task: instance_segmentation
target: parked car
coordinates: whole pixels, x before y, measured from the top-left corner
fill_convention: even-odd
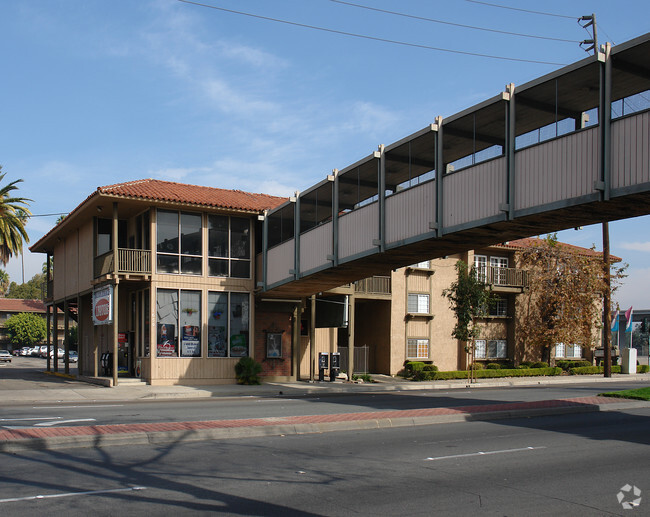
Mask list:
[[[20,356],[27,356],[31,354],[31,348],[29,347],[22,347],[19,352]]]
[[[78,357],[77,352],[73,351],[69,351],[69,355],[68,360],[69,363],[74,363],[78,362]]]
[[[6,350],[0,350],[0,361],[6,362],[10,362],[12,361],[12,357],[10,353]]]
[[[34,357],[38,357],[40,352],[40,347],[32,347],[28,355]]]

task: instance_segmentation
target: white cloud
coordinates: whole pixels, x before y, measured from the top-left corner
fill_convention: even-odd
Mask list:
[[[645,242],[624,242],[620,244],[620,247],[627,250],[645,252],[650,252],[650,240]]]

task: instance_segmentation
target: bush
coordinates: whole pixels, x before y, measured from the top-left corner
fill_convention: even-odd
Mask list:
[[[531,368],[548,368],[549,366],[549,364],[545,362],[539,361],[541,362],[536,362],[532,363]]]
[[[421,371],[425,367],[425,363],[421,361],[407,361],[404,366],[406,370],[407,376],[413,376],[417,371]]]
[[[591,362],[584,360],[560,360],[556,361],[556,365],[561,368],[565,371],[567,371],[571,368],[592,366]]]
[[[470,368],[472,370],[482,370],[483,368],[483,364],[479,363],[473,363]]]
[[[519,367],[530,368],[534,363],[531,361],[522,361]]]
[[[648,365],[638,365],[637,368],[637,373],[649,373],[650,371],[650,366]]]
[[[242,357],[235,366],[235,371],[238,384],[249,385],[259,385],[260,383],[259,375],[262,370],[262,365],[250,357]]]
[[[438,367],[432,364],[425,364],[422,370],[422,371],[429,372],[436,372],[438,371]]]
[[[501,369],[501,364],[497,363],[489,363],[486,365],[486,369],[496,370]]]
[[[495,378],[516,377],[539,376],[556,376],[562,374],[562,369],[558,367],[546,367],[548,368],[522,369],[504,369],[502,368],[498,370],[488,369],[475,372],[476,378]],[[468,371],[448,371],[444,372],[436,372],[434,380],[466,379],[468,376]]]

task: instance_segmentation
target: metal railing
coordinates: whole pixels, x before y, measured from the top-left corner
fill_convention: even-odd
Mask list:
[[[115,270],[112,251],[96,257],[94,261],[94,276],[97,278],[107,274],[114,273],[143,274],[151,274],[151,252],[147,250],[131,249],[119,248],[117,253],[118,267],[116,272]]]
[[[374,276],[369,278],[363,279],[355,282],[355,293],[366,294],[377,294],[390,295],[392,291],[391,284],[391,276]]]

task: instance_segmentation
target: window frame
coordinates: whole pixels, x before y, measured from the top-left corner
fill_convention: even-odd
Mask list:
[[[156,208],[156,274],[165,274],[199,276],[203,276],[203,231],[204,225],[202,213]],[[160,251],[159,248],[161,244],[159,240],[160,234],[160,217],[161,213],[176,214],[177,229],[176,236],[177,242],[176,251]],[[195,217],[199,216],[200,224],[198,229],[199,239],[199,254],[187,253],[183,253],[183,215]],[[165,271],[161,266],[161,259],[174,257],[177,259],[175,271]],[[184,258],[196,262],[198,258],[199,266],[199,272],[183,271]]]
[[[156,358],[167,359],[173,359],[204,358],[202,342],[203,319],[201,310],[202,300],[202,291],[197,289],[187,289],[162,287],[156,289]],[[174,317],[173,321],[166,321],[171,318],[160,317],[161,306],[160,302],[162,293],[174,293],[176,299],[172,298],[173,305],[170,310]],[[198,307],[185,307],[183,294],[198,295]],[[163,342],[169,335],[169,325],[173,325],[171,331],[173,335],[171,346],[172,352],[167,351],[170,347]],[[198,325],[194,325],[187,321],[195,312],[198,313]],[[184,350],[198,350],[198,354],[186,354]],[[186,304],[196,303],[197,300]],[[191,331],[188,327],[194,327]]]
[[[212,278],[234,278],[251,279],[252,255],[252,222],[250,218],[218,214],[208,214],[207,219],[207,266],[208,276]],[[227,221],[227,243],[226,248],[227,252],[224,256],[212,255],[212,245],[211,236],[212,222],[217,218],[225,218]],[[246,251],[243,257],[234,256],[233,227],[233,220],[247,221],[247,228],[244,233],[247,234],[247,238]],[[217,261],[225,261],[227,264],[227,275],[211,274],[211,265]],[[246,276],[233,275],[234,264],[246,264],[248,265]]]
[[[430,342],[429,338],[409,337],[411,338],[407,338],[406,349],[406,359],[423,359],[428,360],[430,355]],[[411,347],[415,347],[416,355],[410,354]],[[420,352],[422,350],[426,350],[426,354],[421,356]]]
[[[250,357],[252,344],[251,341],[251,296],[249,292],[231,291],[221,291],[207,290],[208,315],[206,323],[207,325],[207,350],[206,357],[210,359],[214,359]],[[232,339],[233,313],[232,295],[242,295],[247,297],[246,332],[246,355],[233,355],[232,350],[233,346],[243,346],[240,344],[235,344]],[[216,304],[211,301],[211,295],[226,295],[225,327],[211,324],[216,320],[213,308]],[[222,333],[218,328],[224,328],[225,337]],[[220,344],[216,343],[225,338]]]
[[[407,293],[407,313],[417,315],[431,315],[430,297],[430,293]],[[426,312],[420,311],[420,301],[421,297],[426,297]],[[417,310],[413,311],[411,310],[411,297],[417,297],[415,305]]]

